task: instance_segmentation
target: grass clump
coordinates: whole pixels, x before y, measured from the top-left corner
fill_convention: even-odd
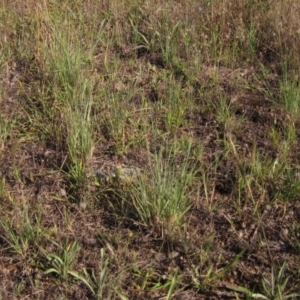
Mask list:
[[[184,152],[183,161],[181,162],[176,161],[179,151],[175,143],[172,148],[167,150],[161,149],[158,153],[154,155],[153,162],[153,166],[150,166],[150,175],[145,177],[138,181],[132,192],[130,200],[136,212],[138,220],[148,226],[153,227],[155,231],[162,235],[171,230],[176,230],[175,228],[182,225],[184,221],[184,217],[191,207],[192,203],[190,197],[192,193],[191,186],[195,176],[195,171],[190,162],[191,144],[190,142]]]

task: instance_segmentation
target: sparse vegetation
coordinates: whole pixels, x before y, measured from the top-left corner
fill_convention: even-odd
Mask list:
[[[2,0],[0,4],[0,232],[0,299],[241,299],[300,299],[300,218],[299,133],[300,7],[297,0],[230,0],[144,1],[137,0],[85,1],[12,1]]]

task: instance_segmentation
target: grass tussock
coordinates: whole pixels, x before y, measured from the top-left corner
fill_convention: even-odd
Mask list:
[[[0,275],[1,281],[0,296],[4,299],[151,299],[222,299],[226,298],[299,299],[300,226],[299,203],[300,180],[299,173],[299,90],[300,8],[296,0],[208,1],[142,1],[136,0],[114,1],[3,1],[0,5],[0,194],[1,203],[0,224]]]

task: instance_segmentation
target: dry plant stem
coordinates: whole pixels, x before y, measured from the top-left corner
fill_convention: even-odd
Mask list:
[[[253,204],[257,203],[256,202],[254,199],[251,188],[247,179],[241,162],[235,146],[232,140],[232,134],[228,132],[227,131],[226,135],[229,141],[230,146],[232,150],[234,157],[236,160],[238,167],[240,173],[247,186],[248,192],[252,201]]]

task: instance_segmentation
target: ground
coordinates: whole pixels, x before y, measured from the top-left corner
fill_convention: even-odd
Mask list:
[[[229,1],[206,3],[174,1],[155,1],[153,7],[146,1],[105,2],[101,5],[96,1],[36,4],[32,1],[10,3],[2,0],[1,14],[6,22],[1,25],[0,114],[0,261],[1,295],[3,299],[247,299],[262,294],[268,299],[299,298],[300,203],[299,152],[300,120],[298,114],[300,97],[298,80],[297,41],[291,41],[290,31],[297,25],[298,8],[291,16],[286,6],[280,6],[280,12],[269,7],[269,1],[232,5]],[[281,35],[280,45],[265,34],[267,29]],[[283,18],[282,27],[276,28],[278,14]]]

